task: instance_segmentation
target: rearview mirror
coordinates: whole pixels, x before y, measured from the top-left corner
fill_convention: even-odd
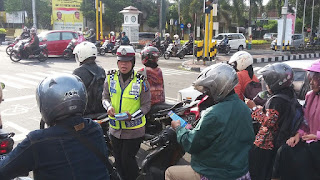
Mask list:
[[[5,88],[5,84],[1,82],[0,82],[2,90],[3,89]]]

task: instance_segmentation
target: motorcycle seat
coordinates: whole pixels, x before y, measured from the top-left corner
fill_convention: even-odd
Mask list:
[[[161,103],[158,103],[152,106],[150,110],[150,112],[154,112],[153,113],[157,112],[161,113],[166,112],[168,112],[173,109],[180,107],[182,107],[183,103],[182,102],[176,103],[170,103],[165,102]]]

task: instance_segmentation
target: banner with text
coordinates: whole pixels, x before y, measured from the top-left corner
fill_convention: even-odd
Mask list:
[[[82,1],[83,0],[52,0],[52,19],[53,29],[56,30],[67,30],[82,31],[83,25],[83,15],[81,11],[80,12],[80,8]]]

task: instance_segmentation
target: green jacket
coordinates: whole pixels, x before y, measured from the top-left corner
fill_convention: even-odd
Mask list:
[[[244,175],[248,172],[248,156],[254,140],[254,133],[252,125],[251,111],[245,104],[244,102],[239,99],[237,94],[234,94],[227,97],[221,102],[206,109],[203,116],[200,120],[195,129],[190,130],[180,127],[177,130],[177,137],[178,141],[184,148],[184,150],[191,154],[191,165],[194,170],[200,174],[205,176],[210,179],[215,180],[234,180]]]

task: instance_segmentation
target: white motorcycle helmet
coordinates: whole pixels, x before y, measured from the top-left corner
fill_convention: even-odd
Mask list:
[[[113,37],[115,33],[114,32],[114,31],[111,31],[110,33]]]
[[[239,71],[245,70],[247,67],[253,64],[253,58],[251,54],[245,51],[238,51],[232,56],[228,62],[228,64],[232,65],[234,67]]]
[[[179,39],[179,35],[176,34],[172,37],[174,37],[174,39]]]
[[[86,41],[84,42],[82,42],[76,46],[73,52],[74,55],[75,53],[75,58],[78,63],[80,64],[87,59],[91,57],[96,57],[97,55],[97,48],[93,43]]]
[[[169,37],[171,35],[169,33],[165,33],[165,37]]]

